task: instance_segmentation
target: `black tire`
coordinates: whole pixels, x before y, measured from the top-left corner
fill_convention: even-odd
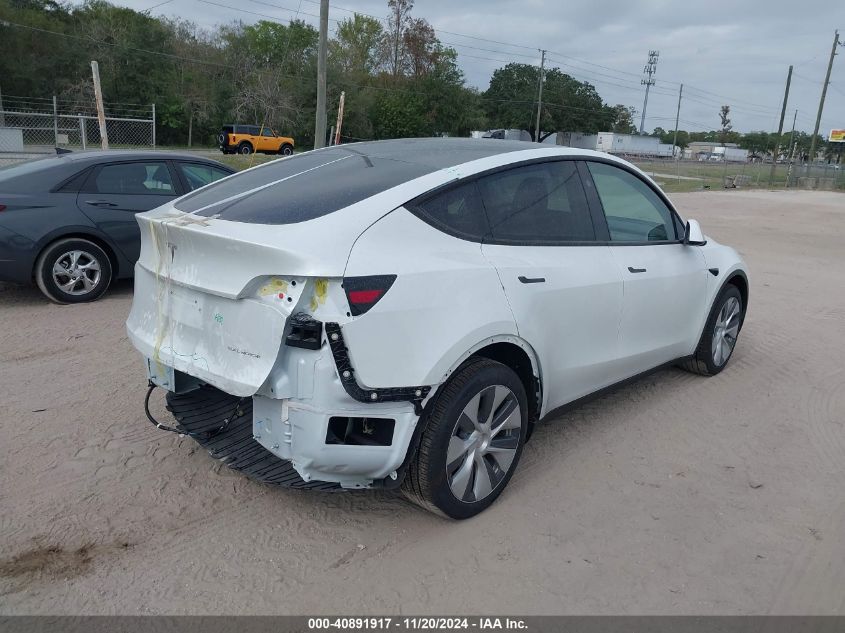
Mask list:
[[[52,243],[44,249],[36,261],[34,274],[37,285],[45,296],[56,303],[79,303],[93,301],[100,298],[107,290],[113,275],[111,262],[106,252],[94,242],[80,238],[65,238]],[[67,275],[62,274],[54,275],[54,267],[64,268],[69,271]],[[60,285],[65,285],[64,290]],[[68,287],[76,279],[75,283]]]
[[[240,143],[237,150],[239,154],[245,155],[249,155],[253,153],[253,147],[251,143],[245,141]]]
[[[403,495],[422,508],[453,519],[466,519],[476,515],[491,505],[505,488],[518,464],[528,431],[528,406],[524,388],[518,376],[507,366],[489,359],[474,358],[456,372],[437,395],[425,412],[425,419],[420,422],[425,424],[417,454],[411,462],[402,486]],[[517,401],[521,418],[514,456],[504,475],[487,495],[479,500],[470,499],[462,500],[453,493],[447,475],[447,457],[449,446],[465,408],[476,395],[494,386],[503,386],[510,390]],[[466,495],[472,496],[470,489],[473,484],[467,483]],[[490,411],[489,419],[493,420],[495,412]],[[482,463],[492,463],[482,458]]]
[[[724,369],[729,361],[736,343],[735,337],[725,358],[716,358],[713,347],[714,343],[714,336],[718,336],[716,326],[723,309],[731,302],[736,300],[738,308],[737,336],[743,316],[742,296],[737,287],[731,284],[725,287],[716,298],[707,319],[698,345],[692,357],[683,361],[681,365],[684,369],[697,374],[707,376],[716,375]]]
[[[224,133],[219,133],[217,139],[220,145],[225,145],[227,140],[227,135]]]
[[[293,146],[287,143],[285,143],[280,147],[279,152],[281,154],[285,156],[289,156],[293,154]]]

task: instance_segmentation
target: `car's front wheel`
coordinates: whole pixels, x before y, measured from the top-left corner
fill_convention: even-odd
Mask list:
[[[491,505],[505,488],[517,465],[526,439],[528,426],[527,401],[524,387],[516,374],[503,364],[487,359],[473,359],[456,372],[431,404],[418,452],[411,464],[403,484],[403,492],[412,501],[426,509],[457,519],[466,519],[479,513]]]
[[[96,300],[104,294],[112,280],[112,267],[108,256],[101,247],[90,241],[79,238],[65,238],[57,241],[46,248],[36,261],[35,272],[36,283],[45,296],[58,303],[78,303]]]
[[[692,357],[683,362],[683,367],[692,372],[707,376],[711,376],[721,372],[727,364],[735,347],[741,325],[743,312],[742,297],[737,287],[731,284],[726,286],[718,296],[713,305],[698,345]]]
[[[293,148],[290,144],[286,143],[280,147],[279,152],[281,154],[285,156],[289,156],[293,154]]]

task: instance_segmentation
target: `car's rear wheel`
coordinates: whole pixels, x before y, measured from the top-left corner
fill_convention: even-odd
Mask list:
[[[242,142],[238,147],[238,153],[245,155],[253,154],[253,147],[250,143],[246,142]]]
[[[281,146],[279,153],[285,156],[289,156],[293,154],[293,148],[290,144],[286,143]]]
[[[743,314],[742,297],[737,287],[731,284],[726,286],[721,292],[714,303],[698,345],[692,357],[686,360],[682,365],[686,370],[703,375],[711,376],[721,372],[727,364],[736,345]]]
[[[503,364],[486,359],[473,359],[456,372],[431,404],[417,454],[411,463],[403,485],[403,493],[412,501],[424,508],[451,518],[464,519],[474,516],[490,506],[503,491],[518,464],[528,431],[527,401],[524,387],[515,373]]]
[[[104,294],[112,280],[112,267],[108,256],[102,248],[91,241],[79,238],[65,238],[57,241],[46,248],[37,259],[35,269],[35,279],[40,290],[50,299],[58,303],[78,303],[96,300]]]

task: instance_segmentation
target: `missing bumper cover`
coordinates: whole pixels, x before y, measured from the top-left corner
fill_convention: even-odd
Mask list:
[[[325,443],[332,445],[371,446],[390,446],[393,440],[395,420],[386,418],[356,417],[346,417],[332,416],[329,421]]]
[[[338,323],[325,323],[325,329],[329,344],[343,387],[352,398],[361,402],[388,402],[409,401],[413,404],[417,416],[422,414],[422,402],[427,396],[430,390],[430,386],[405,387],[369,389],[362,387],[357,383],[340,327]]]

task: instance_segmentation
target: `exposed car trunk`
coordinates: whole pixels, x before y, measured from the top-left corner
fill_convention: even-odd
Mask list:
[[[227,222],[164,209],[138,216],[143,238],[141,256],[136,267],[134,299],[126,329],[134,345],[147,357],[151,377],[166,383],[174,368],[236,396],[251,396],[262,386],[277,359],[288,316],[299,311],[312,311],[317,304],[315,298],[326,292],[327,278],[340,278],[356,235],[338,236],[315,243],[314,236],[320,234],[312,227],[305,233],[301,224],[273,227]]]

